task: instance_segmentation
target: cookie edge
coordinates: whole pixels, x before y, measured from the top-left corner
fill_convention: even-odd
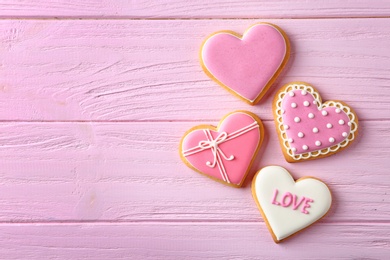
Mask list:
[[[296,235],[310,227],[321,220],[328,215],[329,212],[332,207],[333,201],[333,195],[331,190],[327,184],[325,182],[318,178],[311,176],[305,176],[298,179],[295,179],[291,173],[285,168],[281,166],[277,165],[269,165],[264,167],[263,167],[259,170],[256,173],[252,181],[251,189],[252,193],[252,196],[260,212],[269,231],[270,232],[274,242],[278,244]],[[303,180],[308,179],[314,179],[321,182],[322,183],[326,186],[330,194],[331,202],[329,207],[326,213],[321,217],[306,227],[282,239],[278,240],[272,229],[266,216],[261,206],[259,200],[258,202],[255,186],[256,180],[261,171],[265,168],[269,167],[270,166],[276,166],[283,169],[285,171],[289,174],[292,180],[296,183]]]
[[[290,43],[289,39],[287,35],[281,28],[274,24],[265,22],[260,22],[250,26],[250,27],[246,29],[242,35],[233,31],[229,30],[223,30],[215,32],[208,36],[202,43],[200,49],[199,55],[201,66],[206,75],[230,93],[242,100],[248,104],[253,106],[257,104],[265,95],[274,83],[286,66],[289,60],[291,51]],[[286,51],[285,56],[279,67],[271,78],[267,83],[263,89],[253,101],[250,100],[240,95],[227,86],[221,82],[209,71],[204,63],[202,54],[205,43],[213,36],[217,34],[224,33],[229,34],[238,38],[241,40],[253,27],[261,24],[270,26],[277,30],[281,34],[285,41],[286,45]]]
[[[343,101],[335,100],[331,100],[323,102],[320,94],[318,90],[312,85],[306,82],[300,81],[296,81],[285,84],[281,87],[276,93],[273,100],[272,107],[274,118],[275,126],[279,141],[285,160],[290,163],[294,163],[298,162],[318,159],[328,157],[342,151],[351,145],[356,139],[359,133],[359,120],[357,115],[353,108]],[[280,128],[282,124],[278,119],[280,115],[277,113],[279,109],[278,104],[279,99],[279,95],[287,89],[291,85],[303,85],[312,88],[316,95],[321,107],[331,102],[340,104],[350,110],[349,112],[353,117],[353,124],[355,124],[355,128],[354,131],[350,130],[353,137],[350,141],[348,138],[342,142],[330,147],[319,150],[312,152],[301,154],[302,158],[296,159],[289,154],[284,144],[288,140],[283,138]],[[323,154],[312,156],[311,154],[318,151],[323,151],[326,150],[330,150]],[[348,143],[344,146],[337,148],[337,150],[331,151],[340,144],[346,142]],[[304,155],[309,155],[309,157],[303,158]]]
[[[236,110],[225,115],[221,118],[217,126],[204,124],[195,126],[186,131],[183,135],[180,141],[179,148],[179,154],[181,159],[185,164],[188,167],[204,176],[205,176],[213,180],[223,184],[229,186],[236,188],[241,188],[245,181],[251,169],[261,147],[264,139],[264,126],[261,119],[255,114],[249,111],[241,110]],[[236,113],[243,113],[250,116],[256,121],[259,126],[260,136],[258,144],[250,162],[244,175],[240,183],[236,184],[228,183],[220,179],[211,176],[200,171],[196,168],[190,163],[188,161],[183,155],[182,148],[183,142],[186,136],[191,132],[197,130],[203,129],[207,129],[215,131],[219,131],[220,126],[227,117]]]

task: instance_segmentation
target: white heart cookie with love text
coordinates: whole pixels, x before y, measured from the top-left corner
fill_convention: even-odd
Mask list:
[[[287,170],[279,166],[269,166],[260,170],[254,178],[252,185],[252,192],[255,200],[275,242],[277,243],[304,229],[320,219],[327,213],[330,208],[332,201],[332,197],[329,189],[325,183],[315,178],[309,177],[305,177],[295,181]]]

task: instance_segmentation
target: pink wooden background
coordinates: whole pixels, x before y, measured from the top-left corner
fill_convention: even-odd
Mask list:
[[[273,1],[145,0],[35,0],[0,0],[0,259],[280,259],[284,257],[291,259],[390,259],[390,2],[385,0],[335,1],[277,0]],[[213,82],[203,73],[199,64],[198,53],[202,40],[216,30],[227,29],[243,32],[247,27],[258,21],[275,23],[284,29],[290,38],[292,46],[291,59],[285,72],[261,103],[252,107],[232,96]],[[359,139],[347,150],[332,157],[310,162],[289,164],[284,161],[273,125],[270,102],[277,88],[294,79],[310,82],[320,90],[323,98],[344,100],[355,109],[360,118],[361,127]],[[182,134],[189,128],[200,123],[216,124],[223,115],[237,109],[251,110],[263,119],[267,133],[263,147],[243,189],[234,189],[209,180],[186,167],[178,157],[178,144]],[[279,245],[274,244],[251,196],[250,181],[257,169],[272,164],[285,166],[297,177],[313,175],[322,179],[330,186],[334,196],[334,203],[329,216],[297,236]]]

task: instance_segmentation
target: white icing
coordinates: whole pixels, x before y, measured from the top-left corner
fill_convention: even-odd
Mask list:
[[[304,103],[303,103],[305,107],[308,107],[310,105],[309,101],[304,101]]]
[[[330,137],[329,140],[329,142],[333,143],[334,141],[335,143],[335,139],[332,137]]]
[[[267,221],[268,227],[273,234],[276,241],[282,240],[307,227],[315,222],[325,215],[331,207],[332,201],[332,197],[329,189],[324,183],[319,180],[309,177],[295,181],[286,169],[279,166],[268,166],[259,171],[254,178],[252,186],[253,195],[261,209],[263,216]],[[307,209],[309,214],[302,213],[300,209],[293,210],[291,207],[284,207],[272,204],[274,196],[275,189],[279,190],[279,201],[285,192],[289,192],[295,195],[299,198],[303,197],[312,199],[313,201]]]
[[[339,108],[336,108],[335,112],[338,113],[342,112],[341,111]]]
[[[294,108],[298,107],[297,106],[297,104],[293,102],[292,104],[291,102],[291,107]]]
[[[284,127],[287,131],[289,128],[289,126],[288,125],[284,125]]]
[[[317,140],[315,143],[316,146],[320,146],[322,143],[321,142]]]
[[[286,111],[282,109],[281,111],[283,115],[285,112]]]
[[[289,138],[288,141],[289,143],[293,143],[295,141],[291,138]]]
[[[302,148],[303,150],[307,150],[308,148],[308,146],[307,145],[303,145]]]
[[[292,97],[296,96],[294,95],[296,94],[292,91],[288,93],[290,94],[289,95]]]
[[[337,122],[341,125],[344,125],[345,124],[344,120],[340,119],[342,120],[340,120]]]
[[[325,126],[330,129],[331,128],[334,126],[330,123],[329,123]]]
[[[339,102],[333,101],[329,101],[324,104],[321,103],[320,96],[311,86],[297,83],[292,83],[286,87],[278,94],[278,98],[276,102],[276,119],[282,140],[283,140],[283,145],[287,152],[287,154],[295,160],[306,159],[313,157],[317,157],[323,155],[333,152],[335,152],[341,148],[346,147],[349,143],[355,139],[355,134],[358,128],[358,126],[356,118],[349,107]],[[282,115],[278,112],[281,110],[282,104],[283,99],[286,94],[295,90],[304,90],[313,95],[314,99],[313,104],[316,105],[318,104],[318,109],[322,111],[322,115],[328,115],[327,111],[323,110],[324,108],[329,107],[334,107],[339,108],[345,112],[349,118],[348,126],[350,126],[350,133],[348,137],[340,143],[334,145],[330,147],[315,151],[302,154],[295,155],[296,149],[294,150],[288,145],[286,131],[281,128],[281,125],[283,125],[283,120]]]
[[[302,90],[301,93],[303,95],[307,95],[307,91],[306,90]]]
[[[318,133],[319,131],[320,130],[316,127],[314,127],[312,131],[314,132],[312,133]]]
[[[311,120],[312,119],[314,118],[314,114],[313,113],[309,113],[308,116]]]
[[[347,137],[348,135],[348,133],[347,132],[343,132],[342,135],[343,137]]]
[[[298,133],[298,137],[303,138],[304,137],[304,133],[300,132]]]
[[[296,152],[297,149],[294,147],[291,148],[292,152]]]
[[[321,112],[323,116],[327,116],[328,114],[329,113],[325,110],[324,110]]]
[[[294,120],[294,122],[298,123],[302,120],[298,117],[295,117]]]

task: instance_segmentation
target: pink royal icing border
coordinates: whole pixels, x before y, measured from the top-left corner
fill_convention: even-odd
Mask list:
[[[278,129],[283,140],[283,145],[286,149],[288,155],[295,160],[308,159],[312,157],[317,157],[321,155],[325,155],[332,152],[335,152],[341,148],[347,146],[351,141],[355,139],[355,133],[358,129],[358,125],[356,121],[356,117],[349,107],[339,102],[335,101],[328,101],[324,103],[321,102],[319,93],[317,92],[310,86],[302,84],[289,84],[284,90],[278,94],[278,99],[276,102],[276,118],[278,125]],[[283,125],[282,110],[282,102],[284,98],[287,93],[296,90],[304,90],[312,94],[317,103],[319,111],[320,110],[327,107],[335,107],[339,108],[345,112],[348,116],[350,120],[350,132],[348,137],[343,141],[333,146],[327,148],[306,153],[302,154],[294,154],[289,144],[286,132]]]

